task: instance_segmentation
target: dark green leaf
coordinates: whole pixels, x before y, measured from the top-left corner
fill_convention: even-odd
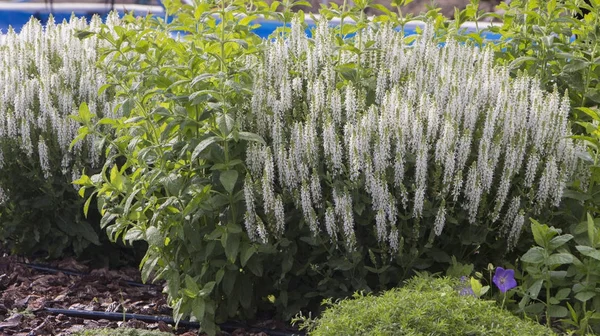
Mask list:
[[[218,140],[218,137],[215,136],[211,136],[201,141],[196,147],[192,153],[191,160],[196,160],[199,155],[207,148]]]
[[[239,139],[249,141],[257,142],[262,144],[266,144],[263,138],[260,136],[254,133],[246,132],[239,132],[238,137],[239,135]]]
[[[221,183],[225,189],[229,194],[232,194],[238,179],[238,172],[235,170],[229,170],[221,172],[219,179]]]
[[[199,293],[200,296],[203,297],[207,296],[211,293],[212,293],[214,287],[216,283],[215,281],[211,281],[207,283],[206,283],[202,289]]]
[[[536,246],[527,251],[521,258],[521,261],[535,264],[543,262],[544,258],[543,249],[540,247]]]

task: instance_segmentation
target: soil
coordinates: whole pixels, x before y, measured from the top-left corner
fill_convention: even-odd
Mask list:
[[[136,320],[124,321],[95,320],[58,315],[53,315],[45,311],[45,308],[71,309],[104,312],[130,313],[157,316],[171,317],[172,310],[167,306],[166,298],[160,286],[134,286],[130,282],[141,282],[137,268],[126,268],[118,270],[100,269],[90,269],[85,265],[72,259],[67,259],[50,263],[49,267],[88,274],[83,276],[65,274],[61,272],[53,274],[33,269],[20,262],[16,257],[0,257],[0,335],[30,336],[43,335],[68,335],[83,330],[99,328],[113,328],[122,327],[169,332],[176,335],[193,336],[198,334],[198,329],[176,329],[164,322],[148,323]],[[285,323],[269,320],[253,323],[252,327],[266,329],[286,329]],[[223,331],[222,335],[248,336],[268,336],[263,332],[248,332],[243,327],[228,334]]]

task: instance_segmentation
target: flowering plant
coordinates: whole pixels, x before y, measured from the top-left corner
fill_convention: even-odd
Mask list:
[[[251,113],[242,116],[241,125],[264,138],[267,144],[252,144],[245,159],[249,170],[245,183],[246,208],[245,225],[250,239],[264,242],[286,230],[284,208],[288,204],[303,214],[302,219],[314,234],[326,233],[333,242],[343,242],[349,251],[361,243],[357,230],[374,225],[374,237],[394,255],[422,249],[437,237],[457,234],[458,241],[483,244],[489,231],[506,238],[508,249],[514,247],[522,230],[526,214],[559,204],[566,184],[578,164],[575,142],[565,138],[570,135],[567,119],[569,108],[569,98],[540,90],[538,81],[522,76],[510,80],[506,69],[493,67],[491,48],[481,50],[449,40],[441,49],[433,41],[433,30],[430,26],[412,45],[407,45],[403,36],[386,25],[363,30],[344,48],[337,48],[335,34],[326,21],[319,22],[312,38],[307,37],[300,22],[295,19],[289,38],[268,41],[263,58],[249,61],[256,64]],[[456,231],[447,225],[463,228]]]
[[[501,267],[497,267],[493,279],[494,283],[502,293],[506,293],[509,290],[517,286],[516,281],[514,277],[514,270],[510,269],[505,269]]]
[[[143,279],[151,278],[152,270],[167,281],[166,291],[177,319],[191,314],[212,334],[216,323],[232,316],[251,317],[269,301],[285,319],[305,307],[315,309],[322,297],[342,297],[353,291],[378,289],[401,282],[413,268],[432,265],[427,253],[443,251],[463,258],[466,246],[491,244],[515,246],[527,215],[559,203],[564,185],[578,164],[567,124],[568,99],[540,90],[538,82],[526,76],[511,80],[506,69],[493,67],[492,52],[449,41],[440,49],[430,26],[421,37],[409,41],[389,25],[372,23],[359,10],[354,24],[331,30],[324,18],[308,38],[300,16],[279,36],[263,42],[251,33],[254,10],[267,10],[265,3],[232,0],[191,6],[173,4],[178,17],[169,26],[151,18],[138,20],[134,30],[97,34],[112,44],[104,52],[110,84],[124,100],[122,117],[91,122],[84,107],[80,116],[82,138],[91,133],[103,138],[115,155],[109,155],[101,173],[82,177],[76,182],[96,194],[110,238],[147,241],[150,246],[141,266]],[[173,40],[169,30],[188,30],[189,36]],[[101,130],[101,124],[109,124],[115,134]],[[370,1],[355,1],[363,9]],[[352,38],[339,38],[349,32],[356,33]]]
[[[98,60],[97,50],[101,42],[94,38],[82,41],[75,36],[76,30],[83,29],[97,30],[102,22],[98,16],[89,23],[73,16],[70,21],[57,24],[51,18],[44,29],[39,21],[31,19],[18,34],[12,29],[2,36],[3,41],[0,47],[0,96],[0,237],[13,251],[22,253],[45,252],[54,257],[59,256],[64,248],[71,248],[78,254],[91,243],[98,244],[99,240],[96,231],[81,215],[82,203],[71,183],[84,168],[99,167],[101,149],[93,145],[93,139],[70,146],[78,131],[78,123],[69,118],[82,102],[87,102],[94,113],[100,115],[113,116],[114,100],[110,94],[97,95],[98,90],[104,83],[104,76],[95,65]],[[107,21],[112,26],[119,23],[112,14]]]

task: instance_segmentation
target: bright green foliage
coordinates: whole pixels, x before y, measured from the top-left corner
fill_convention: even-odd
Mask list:
[[[78,336],[169,336],[173,334],[171,333],[145,330],[128,328],[123,328],[111,329],[105,328],[107,329],[95,329],[78,332],[73,335]]]
[[[518,305],[518,312],[525,312],[539,317],[543,316],[548,324],[555,319],[563,322],[565,327],[570,329],[575,328],[580,335],[600,330],[600,298],[598,294],[600,290],[600,221],[594,220],[588,213],[587,220],[571,227],[572,234],[561,234],[561,230],[539,223],[532,219],[532,230],[537,247],[533,247],[520,258],[523,263],[523,269],[522,284],[517,294],[522,297]]]
[[[222,322],[231,316],[253,317],[261,305],[270,304],[263,300],[277,288],[277,284],[291,268],[295,250],[286,255],[288,242],[282,241],[264,245],[251,242],[242,230],[243,202],[244,153],[248,142],[263,141],[258,136],[241,131],[236,117],[246,112],[251,93],[249,69],[244,60],[247,55],[256,53],[261,40],[251,32],[256,16],[236,17],[246,14],[249,6],[256,11],[269,11],[263,2],[221,1],[198,3],[195,7],[170,2],[166,4],[170,15],[176,15],[172,23],[167,26],[161,18],[136,19],[130,16],[123,19],[130,24],[129,29],[103,30],[97,35],[111,46],[101,51],[110,88],[114,89],[121,103],[117,107],[123,117],[89,121],[85,107],[80,112],[79,119],[84,125],[79,134],[83,137],[93,135],[105,139],[107,158],[101,173],[83,177],[76,182],[85,188],[93,189],[103,216],[101,223],[113,241],[120,237],[127,242],[144,240],[150,245],[141,266],[143,281],[157,277],[167,280],[166,292],[177,319],[193,315],[209,335],[216,332],[216,322]],[[170,31],[185,31],[186,37],[173,38]],[[102,124],[111,127],[110,133],[103,131]],[[287,268],[281,273],[282,264]]]
[[[552,331],[532,321],[525,321],[505,310],[500,309],[495,302],[482,300],[470,295],[461,296],[457,289],[459,282],[450,278],[439,278],[420,276],[409,280],[404,287],[386,292],[380,296],[362,295],[356,294],[353,298],[333,304],[329,301],[328,308],[318,320],[304,324],[311,330],[310,336],[339,335],[482,335],[554,335]]]
[[[542,85],[549,89],[556,85],[561,92],[568,90],[573,107],[580,106],[592,106],[600,103],[600,67],[598,67],[598,59],[600,52],[597,47],[597,43],[600,24],[600,6],[596,5],[597,1],[590,1],[595,5],[591,6],[582,0],[568,0],[564,1],[552,0],[539,1],[515,0],[507,4],[503,2],[498,7],[506,12],[501,16],[492,14],[501,20],[503,24],[491,26],[488,30],[501,35],[501,43],[495,43],[497,62],[509,66],[513,73],[521,71],[540,78]],[[580,13],[582,8],[591,11],[580,21],[573,16]],[[465,19],[472,20],[476,17],[465,10]]]
[[[560,235],[561,231],[538,222],[532,219],[531,229],[537,246],[533,247],[520,258],[524,264],[524,270],[527,275],[524,279],[522,287],[524,291],[523,299],[519,302],[519,307],[525,311],[539,314],[545,312],[546,321],[549,325],[551,318],[565,318],[568,313],[567,307],[559,304],[569,297],[570,292],[569,288],[553,293],[552,289],[571,285],[566,279],[567,275],[566,267],[574,262],[575,258],[563,247],[574,237],[569,234]],[[537,300],[540,295],[546,300],[530,304],[532,300]],[[546,294],[539,295],[543,287]]]

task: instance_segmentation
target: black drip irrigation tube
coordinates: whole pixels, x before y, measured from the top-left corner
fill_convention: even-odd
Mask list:
[[[40,311],[45,312],[55,315],[62,314],[66,316],[96,320],[103,319],[114,321],[122,321],[137,320],[150,323],[157,323],[162,321],[168,324],[175,325],[174,319],[170,317],[138,314],[94,311],[67,309],[46,308]],[[306,332],[300,331],[291,332],[272,329],[251,327],[236,323],[228,322],[219,325],[220,329],[226,332],[232,332],[238,329],[243,329],[252,332],[263,332],[270,336],[304,336]],[[20,264],[32,269],[55,274],[60,273],[76,276],[88,276],[91,274],[51,267],[43,265],[18,262]],[[182,320],[177,325],[183,328],[190,329],[196,329],[200,328],[200,323]],[[161,287],[154,284],[144,284],[132,281],[122,280],[128,285],[140,287]]]
[[[122,321],[137,320],[150,323],[157,323],[161,321],[175,326],[175,322],[171,317],[124,313],[93,311],[66,309],[46,308],[42,310],[54,315],[62,314],[66,316],[95,320],[104,319],[114,321]],[[250,332],[263,332],[270,336],[302,336],[306,333],[299,331],[291,332],[271,329],[250,327],[237,323],[224,323],[219,325],[221,330],[227,332],[232,332],[238,329],[243,329]],[[200,328],[200,323],[183,320],[178,322],[178,326],[189,329],[195,328],[196,329]]]

